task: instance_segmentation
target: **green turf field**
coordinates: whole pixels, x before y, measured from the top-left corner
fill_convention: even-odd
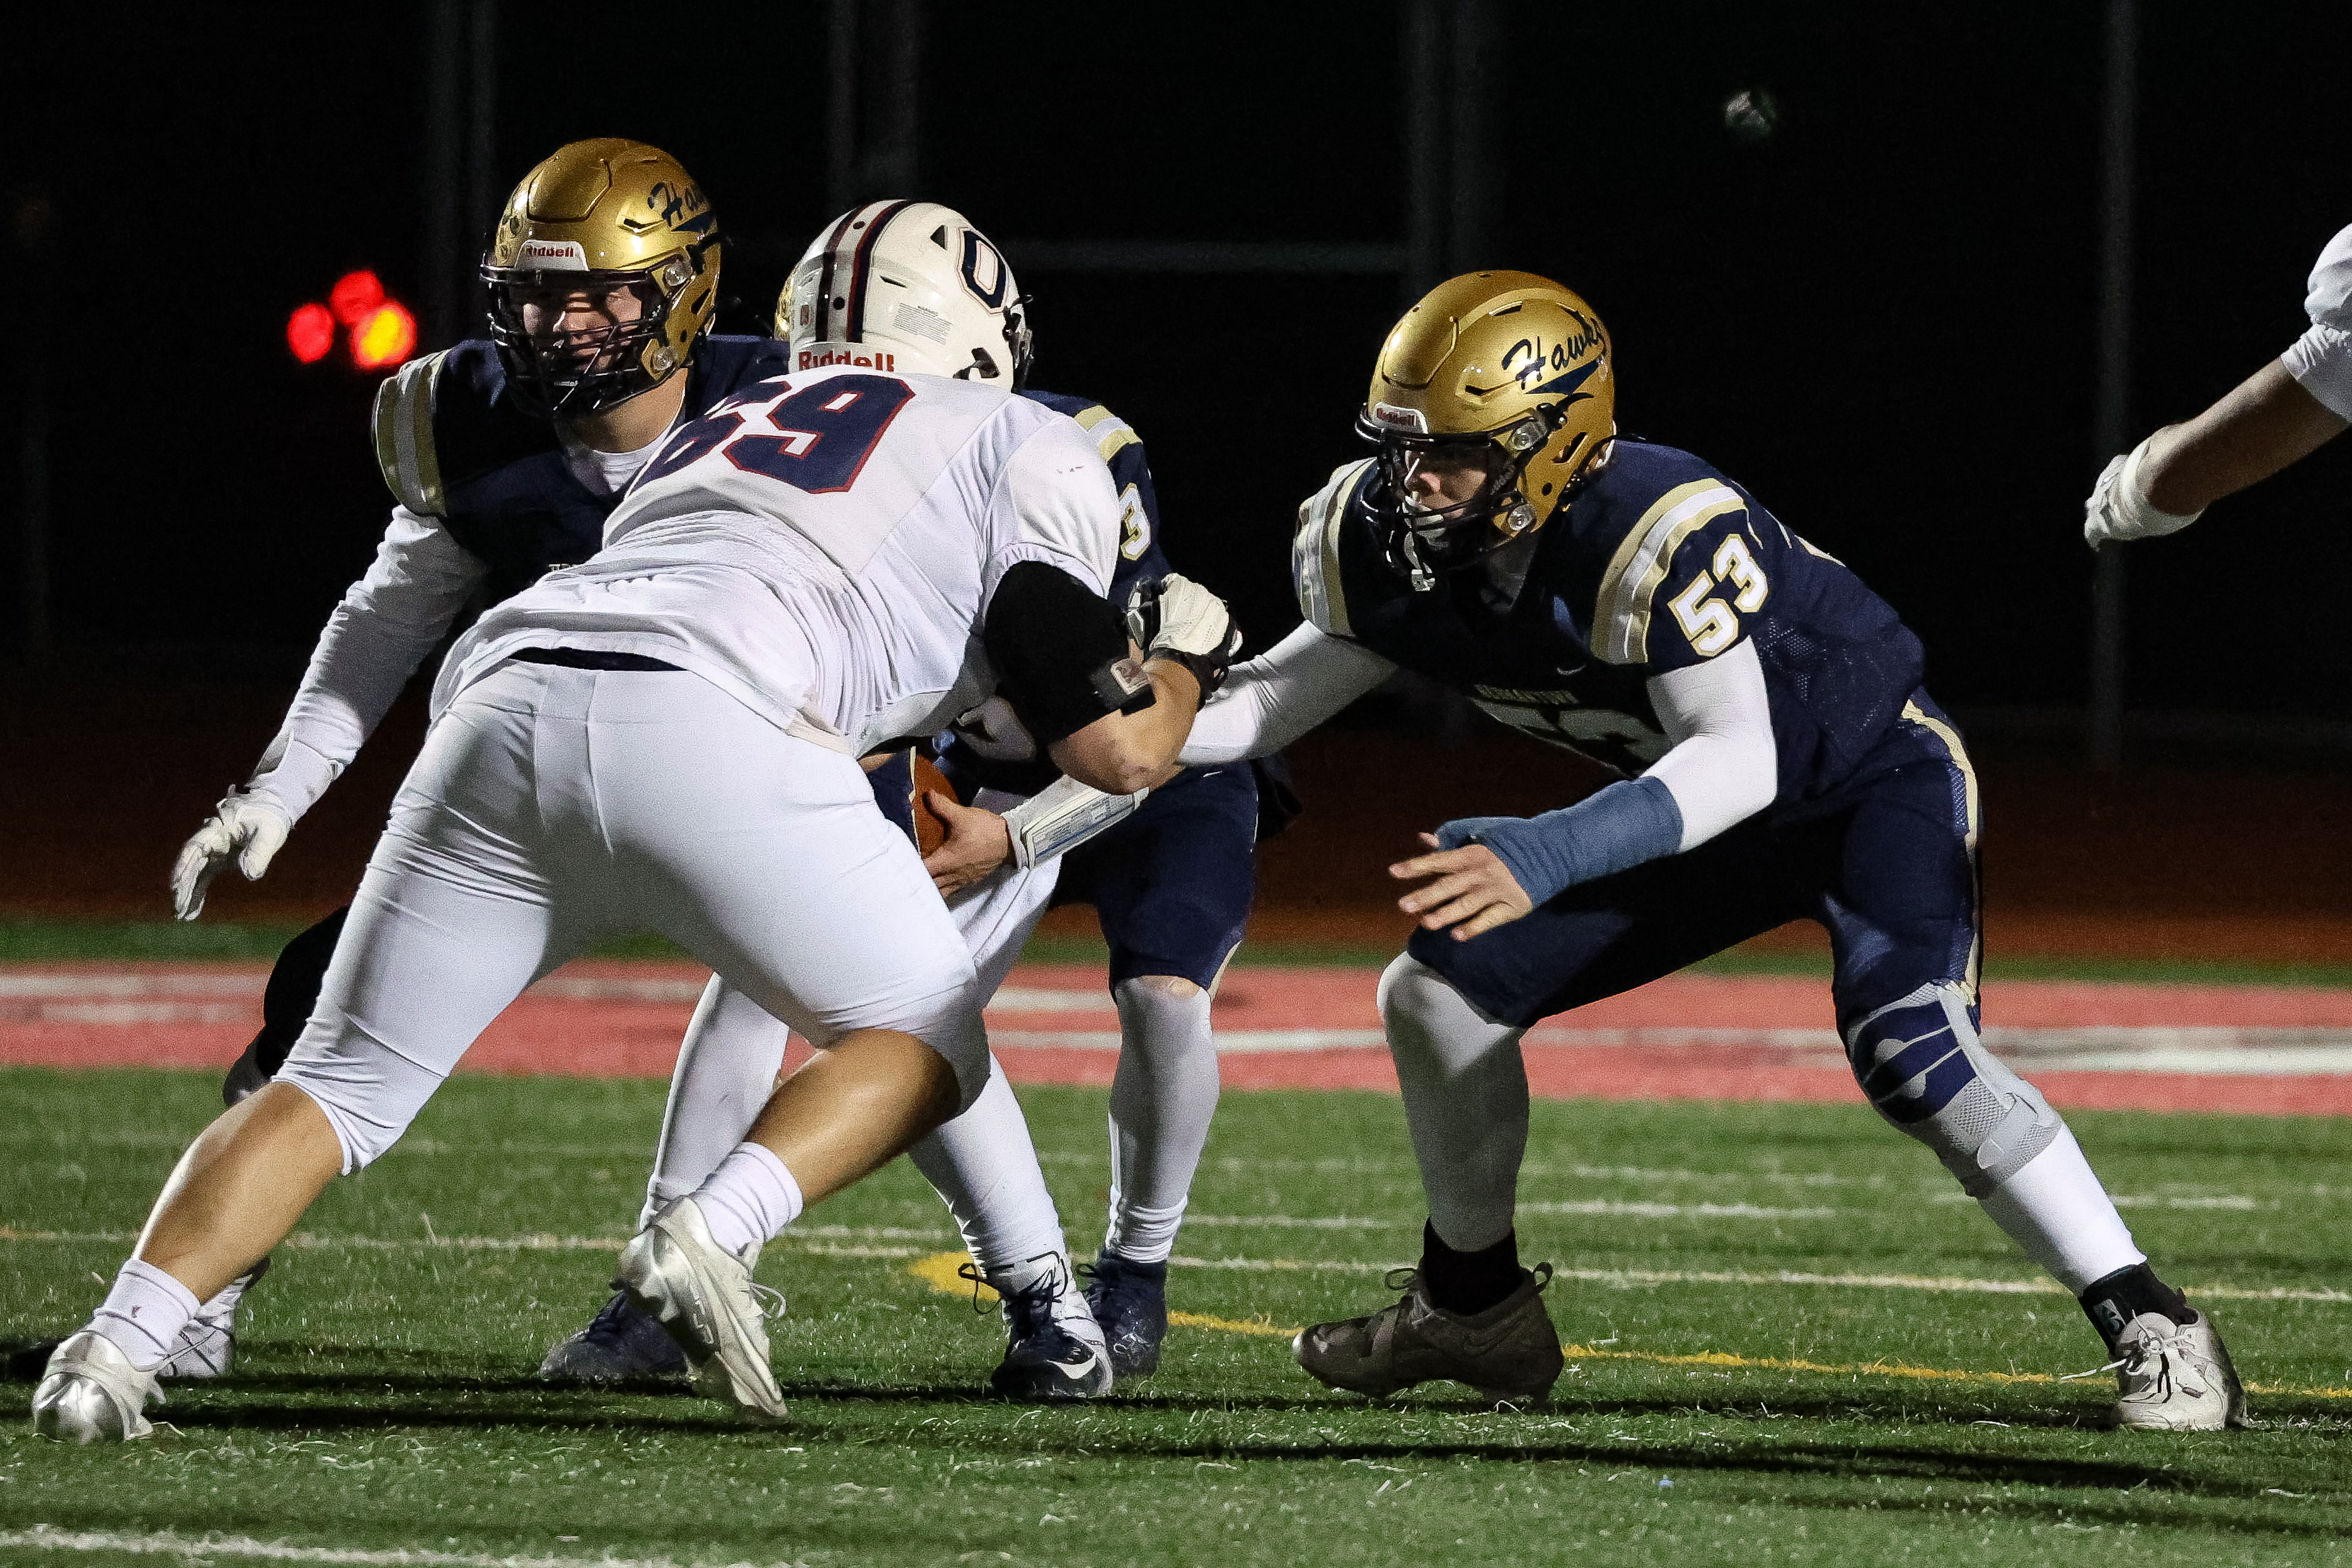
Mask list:
[[[1996,1284],[2035,1278],[1927,1156],[1856,1108],[1539,1103],[1521,1226],[1529,1256],[1585,1272],[1552,1287],[1554,1317],[1578,1351],[1549,1409],[1484,1414],[1443,1389],[1384,1407],[1324,1392],[1294,1369],[1279,1330],[1376,1304],[1381,1268],[1412,1257],[1421,1209],[1397,1101],[1372,1094],[1231,1094],[1223,1109],[1173,1275],[1178,1307],[1226,1323],[1177,1328],[1161,1374],[1083,1410],[1013,1407],[974,1396],[1000,1346],[992,1321],[925,1282],[952,1242],[940,1206],[904,1164],[820,1208],[768,1254],[761,1275],[792,1296],[776,1350],[794,1422],[760,1429],[691,1394],[542,1393],[530,1376],[545,1347],[592,1310],[634,1209],[662,1097],[656,1083],[460,1078],[386,1161],[330,1192],[257,1295],[234,1377],[173,1396],[176,1445],[84,1452],[40,1442],[16,1416],[0,1426],[0,1552],[17,1562],[130,1561],[131,1547],[233,1563],[275,1542],[299,1562],[976,1563],[2276,1563],[2352,1560],[2352,1123],[2091,1113],[2075,1124],[2159,1265],[2184,1286],[2211,1286],[2263,1429],[2181,1437],[2098,1431],[2109,1381],[2042,1382],[2101,1359],[2074,1304],[2059,1294],[1916,1287],[1920,1279]],[[86,1314],[178,1149],[218,1103],[203,1075],[0,1073],[12,1114],[0,1131],[0,1333],[19,1347]],[[1065,1214],[1089,1251],[1104,1193],[1102,1093],[1053,1089],[1024,1096]],[[20,1355],[5,1396],[21,1412],[31,1389]]]

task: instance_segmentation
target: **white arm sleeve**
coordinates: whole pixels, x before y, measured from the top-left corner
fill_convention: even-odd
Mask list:
[[[396,506],[373,563],[331,613],[282,725],[246,787],[271,794],[295,819],[308,810],[357,753],[421,661],[432,651],[488,569],[452,538],[437,520]]]
[[[1744,638],[1732,648],[1709,660],[1650,678],[1644,688],[1673,746],[1646,773],[1666,785],[1683,817],[1683,833],[1678,851],[1688,851],[1771,805],[1778,792],[1778,757],[1766,685],[1752,639]]]
[[[2352,423],[2352,227],[2346,227],[2329,241],[2315,263],[2308,281],[2305,309],[2311,326],[2281,357],[2284,366],[2298,384],[2337,416]]]
[[[1116,485],[1092,438],[1072,418],[1054,413],[1006,460],[999,489],[1000,503],[1011,506],[1012,530],[992,531],[998,546],[984,571],[983,602],[992,597],[1003,572],[1023,560],[1040,560],[1070,573],[1099,594],[1107,594],[1114,573],[1123,523]]]
[[[1396,668],[1391,661],[1352,642],[1302,624],[1266,654],[1234,667],[1223,690],[1198,714],[1179,760],[1187,766],[1235,762],[1281,750],[1374,688]]]

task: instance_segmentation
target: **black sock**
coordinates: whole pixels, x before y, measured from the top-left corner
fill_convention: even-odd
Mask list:
[[[1424,1248],[1419,1270],[1423,1289],[1433,1303],[1444,1310],[1470,1316],[1498,1304],[1518,1288],[1525,1275],[1518,1260],[1515,1230],[1486,1248],[1472,1252],[1458,1251],[1444,1243],[1430,1224],[1424,1223]]]
[[[2078,1298],[2085,1312],[2112,1352],[2123,1330],[2138,1315],[2154,1311],[2180,1325],[2195,1321],[2196,1315],[2180,1293],[2159,1279],[2146,1261],[2115,1272],[2093,1283]]]

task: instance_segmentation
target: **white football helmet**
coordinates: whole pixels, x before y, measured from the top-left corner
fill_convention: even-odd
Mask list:
[[[779,304],[774,334],[792,342],[796,370],[847,363],[974,380],[1015,391],[1024,383],[1031,361],[1031,339],[1019,290],[1003,255],[961,214],[936,203],[890,199],[856,207],[827,226],[796,265]]]

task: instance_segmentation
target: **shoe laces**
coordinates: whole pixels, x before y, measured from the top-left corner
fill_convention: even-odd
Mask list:
[[[2146,1330],[2122,1347],[2125,1353],[2101,1366],[2084,1372],[2062,1375],[2058,1381],[2074,1381],[2121,1369],[2126,1378],[2147,1378],[2149,1391],[2168,1398],[2176,1388],[2195,1397],[2207,1392],[2195,1371],[2198,1362],[2188,1325],[2172,1323],[2168,1320],[2165,1331]]]
[[[1103,1309],[1116,1313],[1133,1304],[1148,1304],[1154,1296],[1164,1293],[1164,1283],[1128,1268],[1116,1257],[1105,1256],[1093,1262],[1076,1265],[1076,1276],[1085,1282],[1084,1291],[1091,1305],[1098,1300]]]
[[[772,1321],[782,1319],[786,1313],[787,1300],[784,1291],[761,1283],[754,1279],[748,1279],[746,1284],[761,1319]]]
[[[1026,1285],[1011,1290],[996,1286],[1003,1311],[1015,1338],[1026,1338],[1052,1325],[1054,1306],[1071,1288],[1073,1281],[1066,1265],[1057,1258],[1042,1270]],[[989,1284],[975,1264],[967,1263],[959,1269],[959,1276],[972,1282],[975,1310],[985,1310],[979,1298],[979,1285]]]

